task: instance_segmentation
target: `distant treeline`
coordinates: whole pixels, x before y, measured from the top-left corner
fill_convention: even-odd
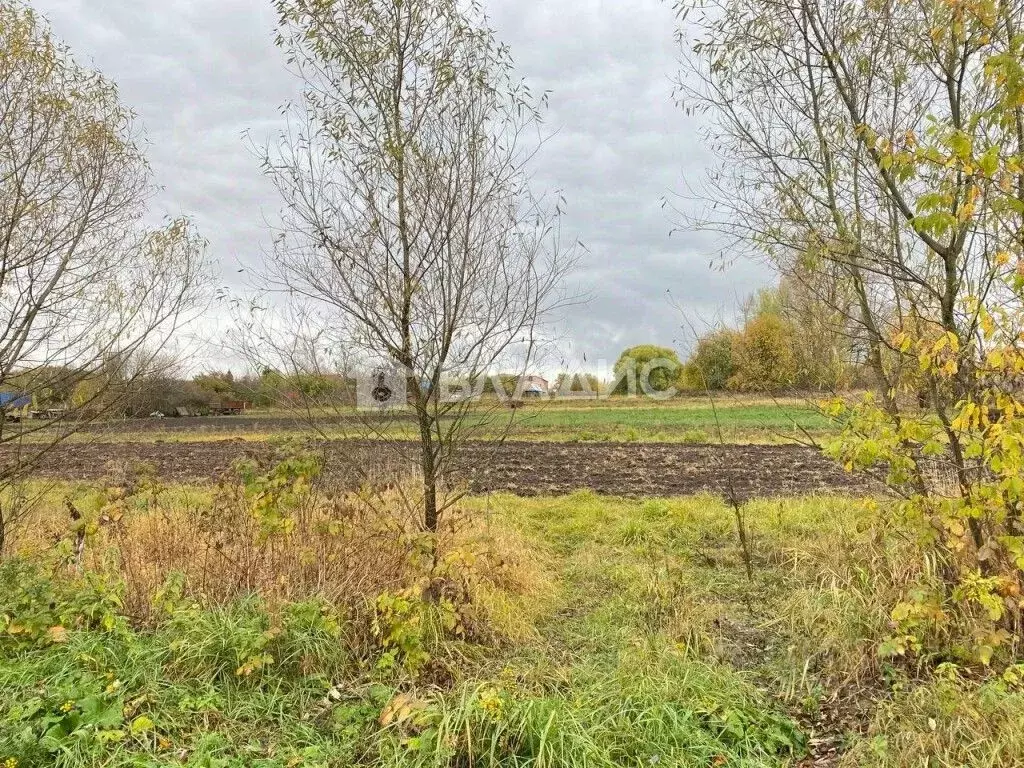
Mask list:
[[[84,372],[49,366],[45,371],[36,369],[8,377],[4,390],[31,398],[30,409],[68,408],[78,412],[96,411],[115,417],[134,417],[160,413],[171,416],[184,412],[199,415],[214,411],[228,403],[244,402],[250,406],[265,408],[306,402],[344,406],[355,403],[356,381],[352,376],[321,374],[286,375],[273,370],[237,376],[230,371],[206,373],[189,378],[167,371],[155,371],[116,376],[104,371]]]
[[[742,323],[737,327],[719,327],[700,337],[694,350],[683,366],[679,387],[689,391],[720,390],[775,392],[790,390],[809,391],[835,391],[870,386],[870,373],[866,366],[867,346],[848,320],[849,310],[833,301],[824,301],[797,281],[784,279],[779,288],[762,290],[746,304]]]

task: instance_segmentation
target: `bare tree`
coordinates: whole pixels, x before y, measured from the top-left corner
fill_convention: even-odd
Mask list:
[[[117,403],[112,393],[136,372],[151,368],[143,358],[157,354],[202,300],[205,245],[186,220],[175,220],[155,229],[146,224],[147,202],[153,192],[149,168],[139,148],[132,114],[120,103],[115,86],[99,74],[77,65],[66,47],[54,39],[44,21],[17,0],[0,0],[0,389],[6,402],[0,428],[0,488],[23,478],[45,452]],[[12,423],[27,401],[57,405],[50,421]],[[0,552],[15,512],[0,513]]]
[[[400,370],[417,426],[422,487],[422,525],[435,532],[440,515],[457,497],[453,480],[455,449],[482,427],[470,399],[451,395],[450,388],[478,383],[501,361],[513,356],[524,370],[533,360],[544,320],[565,299],[559,286],[573,259],[558,245],[557,211],[531,196],[525,166],[537,148],[538,105],[524,86],[514,80],[508,50],[497,42],[478,6],[450,0],[343,0],[329,4],[306,0],[279,0],[280,44],[304,85],[304,103],[290,112],[293,127],[264,160],[286,203],[283,226],[271,264],[270,282],[306,307],[305,323],[329,333],[312,332],[319,345],[342,345],[368,364],[377,363]]]

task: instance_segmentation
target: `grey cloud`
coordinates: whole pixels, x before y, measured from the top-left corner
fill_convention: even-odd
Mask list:
[[[512,50],[518,68],[535,94],[552,91],[545,127],[552,134],[535,163],[534,176],[537,192],[560,190],[569,204],[562,231],[586,244],[588,250],[573,280],[593,298],[590,304],[569,309],[562,325],[567,356],[614,359],[625,345],[649,342],[687,346],[690,340],[677,304],[691,320],[727,318],[741,298],[771,279],[765,267],[743,262],[722,273],[707,268],[720,245],[709,235],[690,233],[669,236],[673,223],[661,200],[702,174],[709,160],[696,135],[700,124],[672,104],[672,80],[678,65],[671,8],[660,0],[490,0],[490,20]],[[34,6],[50,19],[57,34],[70,44],[79,60],[92,62],[120,85],[123,98],[138,113],[150,142],[148,151],[158,182],[165,186],[156,203],[162,214],[192,214],[211,243],[211,254],[221,264],[224,284],[236,284],[237,267],[254,264],[271,241],[266,222],[280,205],[243,136],[248,133],[258,145],[282,127],[278,108],[299,90],[272,43],[274,16],[269,0],[34,0]]]

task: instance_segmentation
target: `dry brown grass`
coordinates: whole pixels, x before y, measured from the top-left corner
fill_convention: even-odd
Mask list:
[[[492,643],[516,642],[538,637],[533,621],[556,596],[550,560],[510,527],[478,509],[451,509],[436,537],[425,534],[400,500],[403,490],[392,488],[372,495],[336,492],[315,477],[303,479],[269,510],[259,506],[265,497],[232,476],[214,487],[162,486],[144,474],[119,472],[98,486],[50,485],[19,532],[15,548],[33,557],[63,547],[74,567],[107,574],[124,582],[124,613],[143,626],[157,619],[154,597],[173,579],[183,586],[184,595],[204,605],[224,605],[245,596],[257,595],[269,606],[315,598],[323,599],[350,614],[368,618],[377,597],[385,593],[416,592],[443,597],[458,606],[465,632]],[[75,559],[76,541],[84,537],[82,557]],[[69,509],[82,517],[78,523],[70,521]]]
[[[417,565],[410,524],[400,519],[375,513],[371,508],[341,500],[307,504],[296,510],[289,531],[265,535],[256,519],[231,489],[221,489],[210,507],[167,507],[158,503],[147,510],[130,513],[105,527],[95,541],[96,553],[122,573],[127,586],[126,607],[132,615],[142,617],[155,591],[174,573],[183,575],[188,591],[207,603],[225,603],[248,594],[258,594],[269,602],[293,601],[315,596],[344,605],[403,586]]]

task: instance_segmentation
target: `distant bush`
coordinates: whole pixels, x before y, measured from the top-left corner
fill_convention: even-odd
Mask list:
[[[482,391],[484,394],[493,395],[498,393],[498,388],[500,385],[504,395],[513,396],[517,393],[520,378],[518,374],[500,373],[493,376],[489,376],[483,381]]]
[[[684,369],[683,382],[686,389],[693,391],[712,390],[766,391],[773,392],[793,388],[803,390],[831,391],[856,384],[857,368],[851,362],[852,353],[841,313],[784,281],[780,288],[761,290],[744,305],[745,322],[739,329],[722,328],[700,337]]]
[[[729,329],[720,329],[700,338],[696,348],[684,367],[683,379],[685,387],[690,390],[701,391],[706,389],[714,391],[724,390],[737,371],[734,349],[737,343],[737,333]]]
[[[734,348],[736,371],[729,381],[730,388],[745,391],[777,391],[795,386],[798,372],[792,329],[789,323],[778,315],[765,313],[753,318],[736,337]]]
[[[229,400],[244,401],[259,407],[287,406],[291,404],[307,404],[323,407],[345,406],[354,404],[356,387],[354,377],[338,374],[312,373],[301,372],[286,375],[269,368],[257,376],[250,375],[235,377],[231,371],[207,373],[194,377],[193,385],[205,393],[211,401]]]
[[[559,393],[599,393],[601,386],[600,380],[596,375],[588,373],[575,373],[563,372],[558,374],[555,385],[555,390]]]
[[[650,390],[656,393],[666,392],[680,386],[683,366],[676,352],[669,348],[652,345],[639,345],[625,350],[620,356],[614,367],[616,383],[613,394],[629,394],[631,381],[636,381],[636,392],[642,392],[642,380],[645,374]]]

